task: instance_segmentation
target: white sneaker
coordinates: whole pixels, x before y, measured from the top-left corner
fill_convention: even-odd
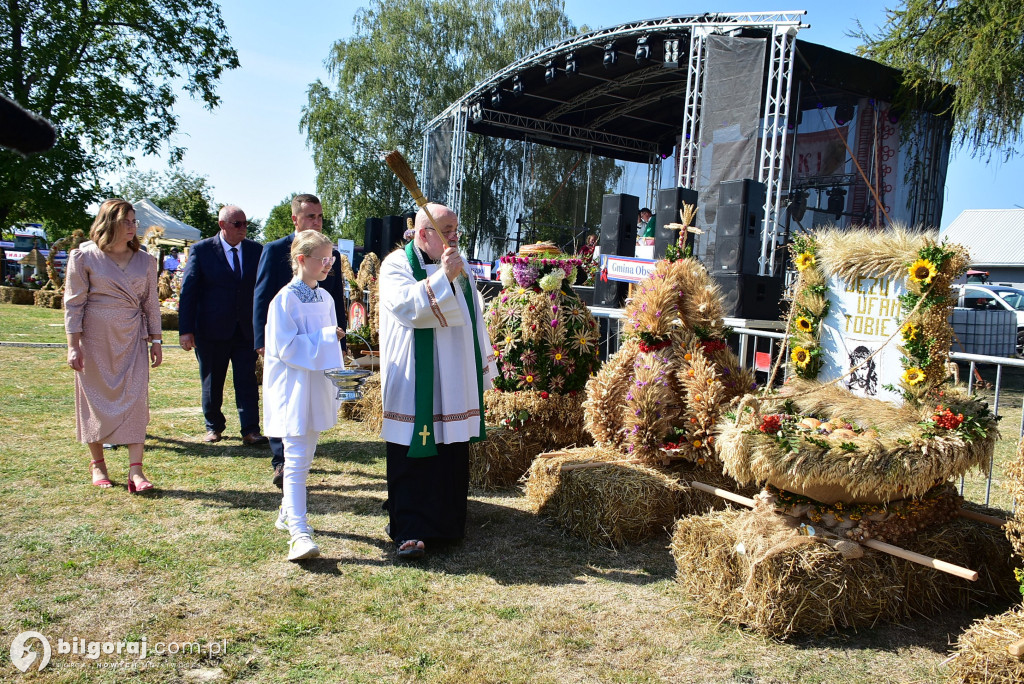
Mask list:
[[[292,538],[289,545],[288,561],[294,561],[318,557],[320,556],[320,550],[308,534],[299,534]]]

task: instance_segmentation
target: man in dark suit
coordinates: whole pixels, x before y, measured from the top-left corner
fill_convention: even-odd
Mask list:
[[[235,395],[243,443],[250,445],[264,444],[268,440],[260,432],[259,401],[254,344],[252,309],[257,270],[263,249],[262,245],[247,238],[247,222],[245,214],[238,206],[226,205],[219,212],[220,231],[216,236],[196,242],[191,248],[184,272],[179,302],[179,329],[181,346],[185,351],[196,350],[202,383],[202,405],[207,431],[203,442],[220,442],[227,420],[222,412],[223,390],[229,362],[232,366]]]
[[[295,234],[306,230],[323,231],[323,210],[320,200],[313,194],[298,194],[291,200],[292,221],[295,229],[293,233],[265,245],[259,264],[256,280],[253,310],[254,343],[256,351],[262,356],[264,352],[265,327],[270,303],[277,294],[293,278],[290,251]],[[334,249],[335,262],[330,273],[319,286],[329,293],[334,299],[339,327],[343,330],[347,327],[345,288],[338,251]],[[272,454],[273,483],[280,488],[283,484],[284,453],[281,439],[272,437],[269,441]],[[343,339],[342,348],[346,347]]]

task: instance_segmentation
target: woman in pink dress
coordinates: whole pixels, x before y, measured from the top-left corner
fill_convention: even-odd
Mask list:
[[[111,487],[103,457],[103,443],[127,445],[129,458],[128,490],[132,493],[153,492],[153,486],[142,472],[143,447],[149,416],[148,398],[149,364],[156,368],[162,361],[161,321],[157,285],[157,261],[140,248],[134,209],[130,203],[118,198],[104,201],[90,229],[90,240],[68,256],[64,301],[69,365],[75,372],[77,439],[90,449],[93,484],[103,488]]]

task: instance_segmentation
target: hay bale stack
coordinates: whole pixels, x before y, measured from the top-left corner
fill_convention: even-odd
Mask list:
[[[471,485],[487,490],[503,489],[515,486],[529,469],[535,457],[546,449],[543,442],[537,439],[528,431],[488,426],[486,441],[471,444],[469,454],[470,480]]]
[[[792,634],[819,634],[847,627],[864,627],[880,622],[899,623],[951,609],[962,610],[974,604],[1004,603],[1018,594],[1007,542],[999,529],[962,518],[924,532],[903,547],[979,571],[980,579],[973,583],[908,561],[865,549],[862,558],[845,558],[843,552],[815,539],[787,537],[777,529],[771,532],[779,542],[768,550],[746,551],[762,544],[743,533],[755,527],[756,512],[730,510],[682,519],[676,524],[670,547],[677,567],[677,579],[698,608],[715,618],[742,625],[768,637],[784,638]],[[743,543],[744,555],[736,550]]]
[[[1024,681],[1024,660],[1010,655],[1007,651],[1007,645],[1024,638],[1024,613],[1020,607],[1005,613],[976,621],[958,640],[957,647],[949,666],[950,674],[948,681],[954,684],[980,683],[991,684],[1015,684]]]
[[[34,304],[39,307],[53,309],[63,309],[63,292],[52,290],[36,290],[34,293]]]
[[[178,330],[179,317],[178,313],[179,312],[165,309],[161,309],[161,330]]]
[[[684,496],[683,488],[676,477],[662,469],[634,463],[616,463],[601,467],[561,471],[562,465],[592,461],[620,461],[624,458],[619,452],[598,447],[587,447],[562,451],[550,457],[539,456],[530,468],[526,485],[526,497],[534,512],[550,516],[569,533],[595,545],[619,546],[640,541],[668,529],[676,517]]]
[[[26,288],[6,286],[0,286],[0,303],[7,303],[19,305],[34,305],[34,291]]]

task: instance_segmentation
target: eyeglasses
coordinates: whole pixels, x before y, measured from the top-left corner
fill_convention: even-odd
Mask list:
[[[225,221],[226,224],[235,228],[247,227],[247,221]]]
[[[324,268],[331,266],[336,261],[336,257],[332,255],[329,257],[325,257],[321,258],[321,262]]]
[[[457,238],[460,235],[457,229],[450,231],[442,231],[443,235],[450,240]],[[429,227],[426,229],[437,232],[433,227]]]
[[[137,228],[140,226],[140,221],[137,219],[128,219],[127,218],[120,220],[123,222],[121,223],[130,224]]]

